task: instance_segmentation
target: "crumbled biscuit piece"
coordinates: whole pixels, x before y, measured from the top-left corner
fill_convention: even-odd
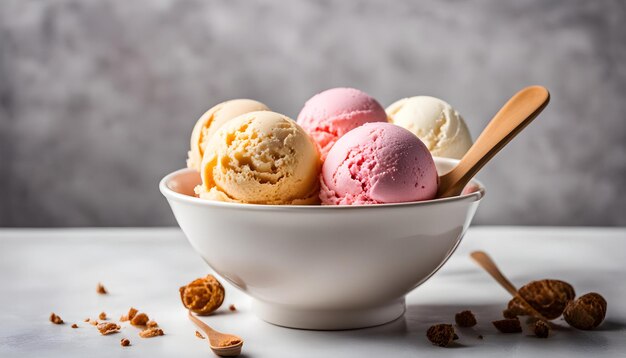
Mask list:
[[[50,322],[54,323],[55,324],[62,324],[65,322],[59,316],[54,313],[51,313],[49,318]]]
[[[149,320],[149,318],[147,314],[143,313],[137,313],[130,321],[130,323],[134,326],[145,326]]]
[[[158,323],[155,321],[151,320],[146,323],[146,325],[149,329],[150,328],[158,327]]]
[[[568,324],[575,328],[583,330],[590,330],[595,328],[600,325],[606,316],[607,304],[606,300],[599,293],[591,292],[593,293],[588,293],[569,303],[564,312],[564,318]]]
[[[200,332],[196,330],[195,333],[196,337],[200,338],[201,339],[205,339],[205,338]]]
[[[74,329],[80,327],[75,323],[71,325],[71,329],[72,327]]]
[[[427,332],[427,337],[432,344],[442,347],[447,347],[454,339],[455,334],[453,326],[449,324],[437,324],[430,327]]]
[[[522,332],[522,328],[520,322],[518,318],[513,318],[515,319],[506,319],[494,321],[492,323],[500,332],[505,333],[518,333]]]
[[[204,278],[199,278],[184,286],[179,289],[181,300],[184,306],[191,311],[199,315],[208,315],[220,307],[224,299],[224,289],[220,282],[212,275],[208,275]]]
[[[107,294],[108,292],[104,286],[99,282],[97,286],[97,293],[100,294]]]
[[[100,323],[96,320],[92,320],[88,322],[90,323],[90,324],[94,326],[96,326]]]
[[[473,313],[469,310],[465,310],[465,311],[460,312],[455,315],[455,320],[456,324],[460,327],[472,327],[476,325],[477,323],[476,319]]]
[[[86,318],[85,317],[84,322],[90,322],[90,318]]]
[[[538,320],[535,322],[534,329],[534,334],[539,338],[548,338],[550,330],[550,327],[548,323],[542,320]]]
[[[105,322],[97,325],[97,327],[99,331],[102,335],[107,335],[117,333],[121,328],[122,327],[117,324],[112,322]]]
[[[164,334],[163,330],[157,327],[153,327],[155,328],[148,328],[139,332],[139,336],[143,338],[150,338],[164,335]]]
[[[131,307],[126,315],[122,315],[120,318],[120,321],[125,322],[123,321],[128,321],[134,318],[135,315],[137,314],[138,310],[132,307]]]
[[[235,311],[237,310],[234,304],[232,304],[229,306],[229,310],[234,312]]]
[[[229,338],[229,339],[221,341],[218,342],[218,346],[221,347],[227,347],[237,345],[241,343],[241,340],[236,338]]]
[[[484,339],[483,335],[478,335],[477,338],[481,340]]]
[[[549,279],[543,279],[545,280],[533,281],[520,288],[518,292],[522,299],[536,311],[547,319],[551,320],[559,317],[563,312],[568,303],[575,298],[575,292],[572,286],[564,281]],[[521,299],[509,304],[509,309],[515,308],[522,311],[526,311],[526,315],[532,315],[532,310],[530,313]]]
[[[130,346],[131,343],[129,339],[125,338],[122,338],[120,342],[121,346],[125,347]]]
[[[107,316],[105,312],[101,312],[98,317],[101,320],[107,320]]]

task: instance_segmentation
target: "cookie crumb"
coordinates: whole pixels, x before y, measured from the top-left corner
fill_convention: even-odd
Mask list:
[[[99,331],[102,335],[107,335],[117,333],[121,328],[121,326],[111,322],[105,322],[97,325],[97,327]]]
[[[147,314],[143,313],[137,313],[130,321],[130,323],[134,326],[145,326],[149,320],[149,318]]]
[[[148,328],[140,332],[139,331],[139,336],[143,338],[150,338],[158,336],[163,336],[164,334],[163,330],[159,328],[155,327],[153,328]]]
[[[600,294],[594,292],[583,295],[574,301],[569,302],[564,311],[564,319],[572,327],[583,330],[590,330],[595,328],[601,324],[605,317],[607,308],[607,302]]]
[[[548,323],[542,320],[538,320],[535,322],[534,329],[534,334],[539,338],[548,338],[550,330],[550,327]]]
[[[90,320],[89,323],[94,326],[96,326],[100,323],[96,320]]]
[[[229,339],[222,341],[218,342],[218,346],[223,347],[227,347],[237,345],[241,343],[241,340],[236,338],[231,338],[233,339]]]
[[[478,335],[477,338],[481,340],[485,339],[484,338],[483,335]]]
[[[100,294],[108,294],[108,293],[107,289],[103,286],[103,284],[99,282],[97,285],[97,293]]]
[[[107,316],[105,312],[101,312],[98,317],[101,320],[107,320]]]
[[[50,322],[54,323],[55,324],[62,324],[65,322],[59,316],[54,313],[51,313],[49,318]]]
[[[123,321],[128,321],[134,318],[138,311],[138,310],[132,307],[131,307],[126,315],[122,315],[120,318],[120,321],[125,322]]]
[[[197,279],[179,289],[181,300],[184,306],[185,307],[198,315],[208,315],[220,307],[224,299],[224,288],[218,280],[212,275],[207,275],[206,277]]]
[[[461,312],[460,312],[455,315],[455,320],[456,324],[460,327],[472,327],[476,325],[477,323],[475,316],[470,310],[466,310]]]
[[[129,339],[125,338],[122,338],[120,342],[121,346],[125,347],[130,346],[131,343]]]
[[[518,318],[513,318],[515,319],[506,319],[494,321],[492,323],[495,327],[497,329],[502,333],[518,333],[522,332],[522,328],[520,322]]]
[[[205,338],[200,332],[196,330],[195,333],[196,337],[200,338],[201,339],[205,339]]]
[[[437,324],[430,327],[427,331],[427,337],[431,343],[440,347],[447,347],[454,339],[455,334],[453,326],[450,324]]]
[[[232,304],[229,306],[229,310],[234,312],[235,311],[237,310],[234,304]]]
[[[158,323],[155,321],[151,320],[146,323],[146,325],[149,329],[150,328],[158,327]]]
[[[75,323],[71,325],[71,329],[72,327],[74,329],[80,327]]]
[[[88,322],[86,323],[90,322],[90,318],[86,318],[85,317],[84,322]]]

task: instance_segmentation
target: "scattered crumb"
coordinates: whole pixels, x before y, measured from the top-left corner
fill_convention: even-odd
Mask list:
[[[459,338],[459,336],[455,333],[453,336],[453,340],[458,340]]]
[[[473,313],[469,310],[465,310],[465,311],[460,312],[455,315],[455,320],[456,324],[460,327],[472,327],[476,325],[477,323],[476,319]]]
[[[55,324],[62,324],[65,322],[61,319],[62,318],[58,316],[54,313],[51,313],[50,317],[49,318],[50,322],[54,323]]]
[[[548,323],[542,320],[538,320],[535,322],[534,329],[534,335],[540,338],[548,338],[550,330],[550,327]]]
[[[237,310],[234,304],[232,304],[229,306],[229,310],[234,312],[235,311]]]
[[[74,329],[80,327],[75,323],[71,325],[71,329],[72,327]]]
[[[101,320],[107,320],[107,316],[105,312],[101,312],[98,317]]]
[[[130,323],[134,326],[145,326],[149,320],[149,318],[147,314],[143,313],[137,313],[131,320],[130,318]]]
[[[155,327],[153,328],[148,328],[139,332],[139,336],[143,338],[149,338],[159,336],[163,336],[164,334],[163,330],[159,328]]]
[[[158,323],[154,321],[151,320],[146,323],[146,325],[149,329],[150,328],[158,327]]]
[[[123,321],[128,321],[134,318],[135,315],[137,314],[138,310],[132,307],[131,307],[126,315],[121,316],[120,321],[125,322]]]
[[[449,324],[437,324],[430,327],[427,332],[427,337],[432,344],[442,347],[447,347],[454,339],[455,334],[453,326]]]
[[[502,333],[518,333],[522,332],[522,328],[519,319],[515,318],[513,319],[506,319],[494,321],[491,323]]]
[[[85,317],[84,322],[90,322],[90,318],[86,318]]]
[[[97,293],[100,294],[107,294],[108,292],[104,286],[99,282],[97,285]]]
[[[122,338],[120,342],[121,346],[125,347],[130,346],[131,343],[129,339],[125,338]]]
[[[118,324],[110,322],[105,322],[97,325],[97,327],[99,331],[102,335],[107,335],[117,333],[122,328]]]
[[[195,333],[196,337],[200,338],[201,339],[205,339],[205,338],[200,332],[196,330]]]
[[[477,338],[481,340],[484,339],[483,335],[478,335]]]
[[[90,324],[94,326],[96,326],[100,323],[96,320],[92,320],[88,322],[90,323]]]

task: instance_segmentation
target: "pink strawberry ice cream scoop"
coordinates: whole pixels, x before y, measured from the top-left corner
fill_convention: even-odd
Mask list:
[[[326,157],[328,152],[338,139],[351,130],[368,122],[387,122],[387,116],[385,110],[374,98],[359,90],[351,88],[333,88],[320,93],[308,100],[298,116],[297,121],[300,125],[312,138],[318,147],[322,160]]]
[[[433,159],[429,151],[419,138],[407,130],[390,123],[369,123],[352,130],[338,140],[328,153],[322,168],[320,198],[323,205],[351,205],[393,203],[435,199],[438,183],[438,176]]]

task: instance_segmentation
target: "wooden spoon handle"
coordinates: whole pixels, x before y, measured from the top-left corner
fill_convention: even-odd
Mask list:
[[[201,320],[194,316],[191,312],[192,311],[188,311],[188,313],[190,320],[198,326],[208,337],[209,341],[213,344],[213,339],[215,339],[219,337],[219,333],[213,329]]]
[[[446,197],[459,195],[465,186],[479,170],[513,138],[529,124],[548,104],[550,96],[546,88],[539,86],[530,86],[516,93],[498,112],[459,163],[452,171],[440,177],[438,197]]]
[[[480,265],[488,273],[504,288],[514,297],[518,294],[516,287],[504,276],[495,263],[488,254],[482,251],[475,251],[470,254],[470,257]]]

